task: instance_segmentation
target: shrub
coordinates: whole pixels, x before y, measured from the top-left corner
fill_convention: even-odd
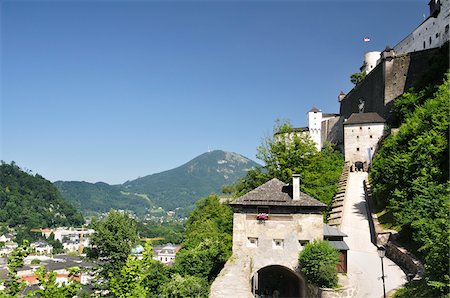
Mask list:
[[[337,269],[337,265],[339,262],[339,252],[330,245],[328,241],[320,240],[315,240],[315,241],[306,245],[299,255],[299,262],[301,269],[301,271],[304,275],[307,281],[321,287],[332,288],[337,287],[338,282]]]

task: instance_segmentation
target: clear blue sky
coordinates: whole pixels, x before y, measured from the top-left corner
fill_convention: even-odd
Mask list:
[[[256,148],[264,137],[270,134],[276,119],[289,119],[294,126],[306,126],[306,112],[313,106],[334,114],[339,111],[337,96],[341,90],[348,92],[352,87],[348,76],[359,70],[365,51],[382,50],[388,45],[393,46],[421,23],[424,14],[428,15],[428,1],[406,1],[92,1],[1,1],[1,159],[7,162],[14,160],[20,166],[42,175],[51,181],[66,180],[102,181],[115,184],[179,166],[211,148],[237,152],[255,160]],[[366,36],[371,38],[371,43],[362,42]]]

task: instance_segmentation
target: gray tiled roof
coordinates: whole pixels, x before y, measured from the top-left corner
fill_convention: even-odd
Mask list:
[[[355,124],[376,123],[384,123],[386,122],[384,118],[383,118],[378,114],[374,112],[369,112],[371,113],[353,113],[345,123],[344,121],[344,125]]]
[[[262,185],[230,203],[230,205],[254,205],[277,206],[293,206],[316,207],[326,207],[326,205],[302,192],[300,192],[300,199],[295,201],[292,198],[292,187],[275,178]]]
[[[331,237],[347,237],[347,235],[336,228],[333,227],[329,225],[324,223],[323,226],[323,233],[324,237],[330,236]]]
[[[345,241],[329,241],[330,245],[334,247],[335,248],[340,251],[345,250],[349,250],[349,248],[347,244],[346,245]]]

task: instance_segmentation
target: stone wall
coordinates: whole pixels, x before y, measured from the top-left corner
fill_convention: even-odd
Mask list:
[[[390,111],[392,107],[393,100],[402,94],[410,88],[426,73],[429,68],[431,61],[437,57],[442,55],[440,48],[435,48],[406,54],[389,56],[380,60],[380,63],[368,74],[364,80],[350,91],[341,102],[340,111],[340,115],[346,119],[353,113],[359,112],[359,105],[363,100],[364,104],[364,112],[376,112],[384,118],[390,120]]]
[[[344,136],[345,144],[344,142],[345,161],[349,162],[351,166],[357,161],[361,161],[369,165],[376,151],[379,140],[383,137],[385,128],[384,123],[373,123],[371,124],[354,124],[344,125]]]

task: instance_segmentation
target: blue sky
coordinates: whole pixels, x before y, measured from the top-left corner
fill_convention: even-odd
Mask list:
[[[337,96],[341,90],[348,92],[352,87],[348,76],[358,71],[365,51],[382,50],[388,45],[393,46],[421,23],[424,14],[428,15],[428,1],[401,1],[1,1],[1,144],[0,159],[9,162],[13,160],[20,166],[42,175],[51,181],[64,180],[102,181],[114,184],[177,167],[211,148],[236,152],[255,160],[256,148],[264,137],[270,134],[276,119],[289,119],[294,126],[306,126],[306,112],[314,105],[326,112],[335,113],[339,111]],[[366,36],[371,38],[371,43],[362,42]]]

